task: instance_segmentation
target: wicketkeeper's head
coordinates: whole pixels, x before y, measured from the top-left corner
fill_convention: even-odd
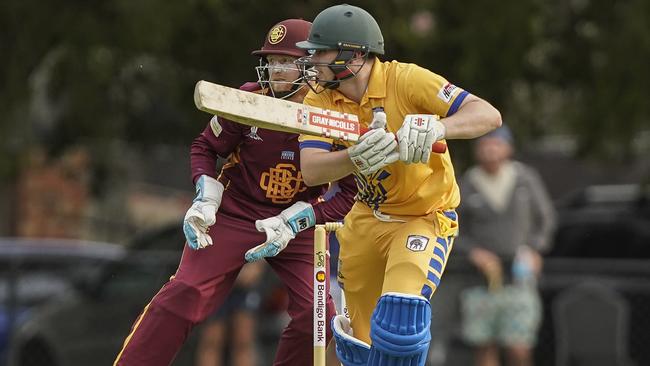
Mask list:
[[[258,82],[263,88],[268,89],[271,95],[278,98],[291,98],[306,85],[301,73],[294,62],[299,58],[307,55],[307,51],[297,47],[296,43],[307,39],[311,26],[310,22],[300,19],[287,19],[274,25],[267,34],[263,45],[261,49],[253,51],[252,54],[260,57],[260,62],[256,69],[258,77]]]

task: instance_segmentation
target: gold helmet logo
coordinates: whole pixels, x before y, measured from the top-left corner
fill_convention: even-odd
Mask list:
[[[274,45],[282,41],[286,35],[287,31],[285,26],[283,25],[277,25],[269,32],[268,39],[269,43]]]

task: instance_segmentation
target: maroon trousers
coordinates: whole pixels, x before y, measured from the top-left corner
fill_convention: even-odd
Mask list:
[[[182,258],[176,274],[158,292],[136,320],[114,364],[122,366],[166,366],[171,364],[193,327],[219,308],[229,293],[240,270],[244,264],[244,253],[249,249],[265,241],[265,235],[256,231],[252,223],[218,213],[216,224],[209,229],[214,245],[195,251],[185,246]],[[291,320],[282,333],[273,365],[305,366],[313,364],[313,338],[312,333],[313,299],[313,229],[301,233],[277,256],[266,260],[287,287],[289,296],[288,313]],[[328,295],[327,312],[328,325],[335,312],[335,307],[332,298]],[[331,339],[331,331],[328,326],[327,340]]]

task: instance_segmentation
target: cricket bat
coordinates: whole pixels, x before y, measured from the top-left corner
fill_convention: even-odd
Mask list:
[[[319,136],[346,141],[355,142],[370,129],[362,126],[356,115],[315,107],[254,93],[244,91],[201,80],[197,82],[194,92],[194,100],[198,109],[238,123],[278,131]],[[432,147],[432,151],[438,153],[445,153],[447,146],[443,142],[436,142]]]

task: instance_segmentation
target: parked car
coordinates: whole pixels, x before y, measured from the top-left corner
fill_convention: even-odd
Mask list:
[[[6,364],[8,343],[14,329],[29,320],[38,306],[61,293],[73,288],[75,279],[96,273],[98,267],[121,256],[125,252],[122,245],[75,240],[51,239],[0,238],[0,365]]]
[[[39,366],[110,365],[118,352],[136,317],[161,285],[174,273],[180,256],[183,240],[180,230],[170,227],[137,238],[115,258],[102,266],[89,276],[78,276],[73,287],[64,289],[17,328],[12,339],[9,354],[9,365]]]
[[[599,185],[589,186],[572,194],[560,200],[557,205],[558,213],[558,227],[555,234],[555,239],[548,257],[609,258],[626,258],[631,259],[650,258],[650,185],[632,184],[622,185]]]
[[[112,364],[132,326],[133,322],[153,296],[176,270],[183,248],[184,238],[180,225],[172,225],[142,234],[131,243],[121,257],[101,268],[95,275],[81,279],[75,287],[63,292],[42,307],[27,321],[17,328],[11,343],[9,358],[9,366],[80,366]],[[265,276],[268,285],[264,290],[261,311],[267,311],[269,316],[263,315],[264,321],[258,323],[258,339],[260,343],[260,360],[265,365],[273,353],[282,328],[286,322],[283,311],[273,304],[278,302],[278,280],[273,276]],[[189,339],[176,358],[175,365],[192,365],[197,341],[197,331],[191,333]]]

